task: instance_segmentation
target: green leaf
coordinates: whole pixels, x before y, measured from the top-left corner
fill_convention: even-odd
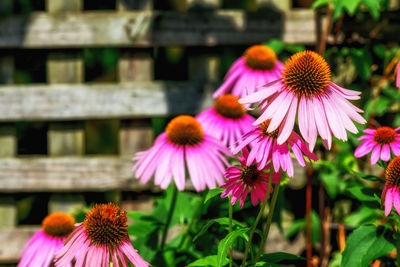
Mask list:
[[[347,191],[356,198],[361,201],[371,202],[375,202],[376,201],[373,195],[378,190],[375,190],[371,188],[366,188],[359,186],[355,186],[348,188]]]
[[[367,80],[371,77],[372,71],[371,72],[372,59],[370,54],[368,50],[366,49],[361,49],[351,48],[350,51],[350,55],[359,75],[363,80]]]
[[[320,233],[321,227],[320,229],[321,224],[319,215],[313,210],[311,212],[311,235],[312,243],[313,245],[320,241]]]
[[[207,256],[201,259],[199,259],[193,262],[186,266],[189,266],[187,267],[202,266],[217,266],[217,255],[210,255],[212,256]],[[222,266],[224,266],[230,262],[231,261],[227,258],[226,257],[223,261]]]
[[[208,201],[209,201],[215,197],[221,194],[224,190],[225,189],[221,188],[217,187],[219,188],[212,189],[208,191],[204,201],[204,205],[207,205]]]
[[[347,0],[343,2],[345,4],[343,4],[345,9],[347,10],[350,15],[354,15],[355,12],[357,8],[361,2],[363,0]]]
[[[315,9],[325,5],[331,2],[333,2],[333,0],[317,0],[312,4],[312,8]]]
[[[385,235],[384,229],[371,225],[364,225],[366,226],[361,226],[351,233],[347,240],[346,244],[345,249],[342,254],[343,258],[340,266],[343,267],[367,267],[373,260],[378,258],[392,251],[395,246],[389,241]]]
[[[377,214],[377,210],[365,206],[361,206],[357,211],[353,212],[348,216],[344,219],[344,223],[351,226],[357,227],[361,225],[362,224],[372,223],[378,220]]]
[[[355,171],[350,170],[350,172],[363,179],[368,180],[373,182],[377,182],[383,184],[386,182],[382,179],[376,176],[365,174]]]
[[[223,217],[225,218],[218,218],[209,220],[203,227],[199,233],[193,238],[193,241],[195,241],[198,237],[202,235],[207,231],[209,227],[215,223],[219,223],[217,224],[228,226],[229,224],[229,218]],[[245,225],[235,220],[232,220],[232,226],[238,226],[243,228]]]
[[[244,235],[250,228],[240,228],[228,234],[225,238],[221,240],[218,246],[217,261],[216,267],[222,267],[225,259],[227,255],[228,248],[232,246],[233,242],[239,237]]]
[[[271,40],[263,44],[265,45],[272,49],[277,55],[283,51],[285,44],[279,39],[271,39]]]
[[[285,260],[306,260],[306,258],[296,255],[288,253],[282,252],[277,252],[273,253],[263,254],[260,258],[260,259],[269,263],[278,263]]]
[[[329,167],[321,169],[321,173],[320,175],[321,179],[324,184],[328,194],[333,200],[337,195],[339,191],[339,182],[340,184],[339,175],[339,171],[337,167],[335,166],[329,166]]]
[[[371,15],[375,20],[379,18],[380,14],[380,5],[378,0],[363,0],[363,4],[365,4],[368,8]]]
[[[295,234],[300,231],[300,229],[304,228],[305,224],[305,219],[300,219],[291,224],[290,226],[286,231],[284,235],[285,238],[289,238]]]

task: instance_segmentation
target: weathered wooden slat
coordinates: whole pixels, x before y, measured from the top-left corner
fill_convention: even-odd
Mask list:
[[[153,11],[96,12],[57,14],[35,13],[28,16],[20,16],[4,17],[0,19],[0,48],[38,48],[104,46],[126,46],[133,47],[165,45],[212,45],[251,44],[265,41],[271,38],[280,38],[287,43],[299,43],[310,44],[316,42],[313,10],[293,10],[283,13],[266,14],[265,12],[255,13],[247,13],[243,11],[237,11],[221,10],[213,12],[192,12],[184,13]]]
[[[18,257],[20,252],[24,245],[36,231],[40,229],[40,226],[23,226],[25,227],[20,227],[12,229],[0,229],[0,264],[15,263],[18,261]]]
[[[136,82],[132,83],[89,85],[85,84],[66,84],[6,86],[0,86],[0,121],[37,120],[63,120],[109,118],[126,118],[160,116],[187,113],[195,113],[211,105],[212,101],[210,96],[203,93],[202,87],[199,83],[179,82]]]
[[[2,192],[62,192],[103,191],[118,189],[123,190],[139,190],[150,189],[152,187],[152,181],[145,185],[138,182],[133,176],[132,168],[133,164],[129,158],[111,157],[55,157],[50,158],[10,158],[0,159],[0,187]]]

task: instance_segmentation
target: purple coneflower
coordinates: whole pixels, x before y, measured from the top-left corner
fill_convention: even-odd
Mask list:
[[[376,129],[365,129],[363,132],[367,133],[357,139],[359,140],[365,140],[355,151],[354,156],[358,158],[362,157],[372,151],[371,158],[371,165],[376,164],[380,158],[384,161],[389,161],[391,157],[391,149],[395,155],[400,157],[400,134],[396,132],[399,131],[400,127],[393,129],[394,128],[384,126]]]
[[[253,117],[246,113],[246,109],[242,104],[238,103],[238,97],[230,94],[226,94],[217,98],[213,107],[206,110],[197,115],[196,118],[202,126],[205,132],[220,140],[223,144],[229,147],[235,144],[248,129],[252,127],[252,123],[256,120]]]
[[[226,75],[223,83],[213,95],[215,99],[227,93],[231,92],[233,95],[241,97],[245,96],[250,93],[257,91],[257,86],[263,85],[280,78],[282,68],[283,64],[278,60],[274,51],[268,47],[263,45],[254,45],[247,49],[243,55],[232,64]]]
[[[400,156],[397,157],[390,161],[385,171],[385,175],[386,181],[381,197],[381,206],[385,205],[385,216],[389,215],[393,205],[400,216],[400,188],[399,190],[400,182]]]
[[[184,190],[185,186],[186,166],[193,185],[196,191],[202,191],[207,187],[211,189],[216,187],[216,183],[222,184],[225,167],[228,163],[223,154],[230,154],[228,149],[214,137],[204,132],[199,122],[191,116],[182,115],[173,119],[166,127],[166,131],[156,139],[154,144],[149,150],[137,153],[133,160],[137,161],[133,168],[135,172],[135,177],[140,179],[141,183],[147,183],[154,173],[155,180],[155,184],[160,186],[164,189],[168,187],[173,177],[178,190]]]
[[[271,171],[270,166],[270,162],[266,165],[261,166],[257,163],[255,161],[248,163],[248,159],[249,153],[246,147],[242,151],[242,156],[238,154],[238,159],[241,165],[242,166],[232,166],[227,169],[224,176],[227,180],[220,188],[227,188],[222,192],[221,197],[231,196],[231,204],[234,205],[240,198],[240,208],[242,208],[249,191],[251,191],[251,199],[253,206],[257,205],[259,200],[263,202],[266,195],[270,173],[266,171]],[[272,183],[279,183],[282,176],[282,173],[274,172]]]
[[[23,248],[20,254],[20,260],[17,267],[24,267],[37,266],[46,267],[51,266],[55,257],[55,253],[63,247],[63,243],[68,235],[74,230],[75,219],[71,215],[60,212],[56,212],[47,216],[42,222],[42,229],[35,233]],[[63,266],[71,266],[69,263]]]
[[[262,114],[255,122],[256,125],[260,124],[267,120],[272,120],[268,128],[268,132],[272,132],[279,128],[277,143],[282,144],[288,139],[292,132],[296,119],[296,114],[301,135],[308,144],[311,151],[313,150],[319,133],[325,146],[330,149],[332,141],[332,134],[342,141],[348,140],[346,130],[355,133],[359,132],[351,120],[364,124],[366,122],[364,118],[357,113],[364,112],[349,102],[348,99],[353,100],[359,99],[360,92],[345,89],[338,86],[330,81],[331,74],[329,66],[323,57],[312,51],[304,51],[295,54],[286,62],[282,74],[282,78],[265,85],[265,89],[259,91],[239,100],[243,104],[249,104],[259,102],[262,109]]]
[[[252,129],[242,137],[242,139],[237,146],[232,152],[236,154],[243,148],[249,144],[252,148],[247,159],[247,164],[255,160],[259,164],[258,167],[263,169],[268,159],[272,158],[272,160],[275,171],[279,171],[280,168],[288,174],[288,176],[293,177],[294,171],[291,155],[291,151],[292,151],[300,165],[304,167],[306,164],[303,154],[312,160],[317,161],[316,155],[309,151],[306,145],[299,135],[292,131],[286,142],[282,144],[278,144],[277,139],[279,129],[269,132],[267,130],[271,121],[268,120],[257,126],[252,126]]]
[[[121,266],[128,267],[130,262],[136,267],[146,267],[151,265],[143,260],[133,247],[129,239],[127,228],[127,219],[126,212],[111,202],[108,204],[96,204],[89,212],[86,216],[84,222],[76,225],[74,231],[70,234],[65,242],[65,245],[56,255],[55,267],[59,267],[68,266],[75,257],[76,261],[74,267],[108,267],[112,261],[113,266]]]

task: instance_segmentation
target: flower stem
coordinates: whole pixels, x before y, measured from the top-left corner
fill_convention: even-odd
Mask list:
[[[264,200],[261,206],[258,214],[252,227],[250,231],[249,237],[245,250],[241,266],[245,267],[246,261],[250,247],[251,245],[255,230],[262,215],[264,213],[265,207],[268,201],[269,195],[270,197],[270,192],[272,185],[272,181],[274,172],[272,162],[271,164],[270,173],[270,177],[269,177],[266,195]]]
[[[228,230],[230,234],[232,231],[232,226],[233,210],[233,206],[231,204],[231,196],[229,196],[228,204],[229,208],[229,221]],[[230,260],[229,267],[232,267],[232,246],[230,246],[229,251],[229,256]]]
[[[184,245],[187,238],[191,229],[195,223],[196,221],[196,217],[200,215],[198,214],[201,214],[202,208],[208,191],[207,191],[203,193],[200,201],[196,208],[195,212],[194,213],[188,226],[182,235],[182,237],[178,246],[178,248],[180,248]]]
[[[176,204],[176,203],[178,192],[177,188],[174,184],[173,187],[173,193],[172,197],[169,211],[166,223],[165,222],[165,227],[163,231],[162,239],[161,244],[161,250],[165,249],[164,248],[168,230]]]
[[[257,263],[261,255],[261,254],[264,250],[264,246],[268,237],[269,232],[273,216],[276,203],[278,194],[279,193],[280,183],[277,183],[275,187],[273,193],[271,201],[269,213],[267,219],[266,225],[264,229],[264,239],[262,240],[257,253],[254,263]]]

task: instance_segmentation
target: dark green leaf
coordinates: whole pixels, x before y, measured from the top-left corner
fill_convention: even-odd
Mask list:
[[[217,187],[219,188],[212,189],[208,191],[204,201],[204,205],[207,205],[209,200],[210,201],[215,197],[220,195],[224,190],[223,188]]]
[[[217,255],[210,255],[212,256],[207,256],[201,259],[195,261],[189,264],[188,267],[203,266],[217,266]],[[230,262],[228,258],[225,258],[223,261],[222,267],[223,266],[224,266]]]
[[[367,180],[374,182],[377,182],[383,184],[386,182],[380,178],[376,176],[365,174],[355,171],[353,171],[351,170],[352,173],[361,178]]]
[[[288,253],[282,252],[277,252],[273,253],[264,254],[259,258],[262,260],[271,263],[278,263],[285,260],[306,260],[306,258],[296,255]]]
[[[392,251],[395,247],[387,238],[383,229],[372,225],[364,225],[366,226],[361,226],[351,233],[346,242],[345,249],[342,254],[343,256],[342,261],[340,267],[367,267],[373,260],[378,258]]]
[[[217,261],[216,267],[222,267],[224,262],[224,259],[226,259],[228,248],[232,246],[233,243],[236,239],[237,238],[241,236],[244,236],[245,234],[249,229],[250,228],[240,228],[228,234],[225,238],[221,240],[218,246]]]
[[[229,224],[229,218],[223,217],[225,218],[218,218],[209,220],[203,227],[199,233],[194,237],[193,241],[195,241],[198,237],[202,235],[207,231],[209,227],[215,223],[219,223],[217,224],[228,226]],[[246,227],[241,223],[235,220],[232,220],[232,226]]]
[[[337,196],[339,189],[339,171],[337,167],[334,166],[330,166],[325,168],[321,168],[321,173],[320,175],[321,179],[325,186],[327,192],[329,196],[333,199]]]

